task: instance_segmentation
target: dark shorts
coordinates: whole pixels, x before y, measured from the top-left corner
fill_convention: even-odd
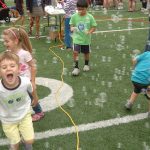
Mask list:
[[[73,50],[78,52],[79,54],[80,52],[86,54],[90,52],[90,45],[83,45],[73,44]]]
[[[134,88],[134,92],[138,94],[141,93],[142,88],[143,89],[147,89],[147,88],[149,85],[142,84],[132,81]]]

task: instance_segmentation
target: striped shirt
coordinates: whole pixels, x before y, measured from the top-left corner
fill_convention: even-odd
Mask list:
[[[73,14],[77,11],[76,10],[77,6],[76,8],[77,2],[79,0],[66,0],[65,7],[64,5],[65,16],[66,18],[70,18],[72,15]]]

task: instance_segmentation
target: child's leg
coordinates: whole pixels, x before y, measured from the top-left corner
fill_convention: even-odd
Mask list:
[[[32,120],[30,111],[22,120],[19,124],[19,130],[21,135],[22,135],[24,146],[25,150],[32,150],[32,145],[34,141],[34,132]]]
[[[4,132],[6,136],[9,140],[10,141],[10,145],[9,150],[19,150],[19,143],[21,139],[20,138],[20,134],[18,126],[18,123],[8,124],[3,124],[2,122],[2,127]]]
[[[43,112],[41,107],[39,103],[37,103],[37,105],[33,107],[32,108],[35,113],[36,114],[32,115],[32,121],[37,121],[43,118],[44,116],[44,112]],[[31,93],[28,93],[31,99],[32,102],[33,98],[33,97]]]
[[[84,55],[85,65],[89,65],[89,53],[85,53]]]
[[[29,33],[27,34],[32,35],[32,30],[34,23],[35,17],[30,16],[30,22]]]
[[[104,0],[103,3],[103,7],[107,9],[109,8],[109,0]]]
[[[24,149],[27,150],[32,150],[34,148],[32,147],[33,141],[28,141],[24,143]]]
[[[130,97],[129,102],[133,104],[135,101],[138,95],[137,93],[133,92],[132,93]]]
[[[32,144],[25,144],[25,150],[32,150]]]
[[[135,11],[136,9],[136,0],[132,0],[132,11]]]
[[[138,93],[136,93],[133,91],[131,95],[129,100],[128,101],[125,105],[125,107],[127,110],[131,110],[132,106],[136,99],[138,95]]]
[[[19,142],[18,144],[12,145],[10,145],[9,150],[19,150]]]
[[[148,118],[150,118],[150,99],[148,99]]]
[[[132,0],[128,0],[128,11],[132,11]]]
[[[79,68],[78,65],[79,56],[78,51],[74,51],[73,54],[74,64],[74,68]]]
[[[36,103],[38,104],[34,107],[32,107],[36,115],[36,113],[41,113],[42,111],[42,109],[39,103]]]
[[[24,16],[21,16],[21,26],[25,25],[24,24],[25,18]]]
[[[39,38],[39,34],[40,26],[40,17],[38,17],[40,16],[36,17],[36,37]]]
[[[148,1],[144,0],[142,2],[142,6],[145,10],[147,7],[147,2]]]
[[[78,65],[78,58],[79,52],[74,50],[73,54],[74,64],[74,70],[72,71],[72,75],[77,76],[79,75],[80,71]]]
[[[90,70],[89,63],[89,53],[85,53],[84,56],[85,64],[83,70],[84,71],[89,71]]]

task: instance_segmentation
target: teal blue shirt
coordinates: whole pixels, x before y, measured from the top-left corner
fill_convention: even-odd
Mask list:
[[[145,52],[137,56],[136,57],[137,63],[133,72],[132,73],[131,80],[138,83],[145,84],[150,84],[150,52],[148,51],[146,52]]]

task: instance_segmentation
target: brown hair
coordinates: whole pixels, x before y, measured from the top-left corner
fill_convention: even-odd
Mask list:
[[[0,54],[0,64],[3,60],[7,59],[5,60],[10,60],[15,61],[19,66],[19,58],[16,54],[11,52],[12,51],[5,51],[1,53]]]
[[[7,29],[6,28],[3,32],[3,35],[8,35],[9,36],[11,40],[16,39],[18,39],[19,43],[24,50],[29,51],[32,55],[32,46],[30,41],[28,35],[24,29],[19,27],[20,28],[11,27]]]

